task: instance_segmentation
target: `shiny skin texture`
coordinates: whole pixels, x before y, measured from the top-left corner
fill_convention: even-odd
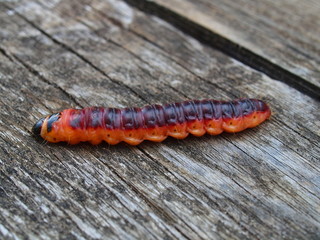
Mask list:
[[[207,133],[213,135],[218,135],[224,131],[232,133],[239,132],[247,128],[255,127],[270,117],[271,111],[267,104],[260,100],[254,99],[240,99],[228,102],[212,100],[195,100],[163,105],[149,105],[142,108],[126,108],[122,109],[112,108],[93,107],[81,109],[67,109],[59,113],[53,114],[39,120],[34,126],[32,130],[35,135],[40,136],[48,142],[67,142],[70,144],[75,144],[87,141],[95,145],[103,141],[113,145],[123,141],[131,145],[136,145],[145,140],[160,142],[170,136],[179,139],[184,139],[190,134],[197,136],[201,136]]]

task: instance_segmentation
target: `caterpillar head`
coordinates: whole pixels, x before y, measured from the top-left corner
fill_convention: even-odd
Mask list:
[[[42,118],[38,120],[34,125],[32,129],[32,133],[37,137],[40,137],[41,133],[42,126],[44,121],[46,118]]]
[[[60,113],[56,113],[40,119],[33,125],[32,132],[36,137],[40,137],[50,141],[48,138],[49,133],[52,131],[53,124],[57,121],[58,121],[60,117]]]

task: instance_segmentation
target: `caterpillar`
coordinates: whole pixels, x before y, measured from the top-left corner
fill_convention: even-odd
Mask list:
[[[82,109],[67,109],[61,112],[50,115],[37,121],[32,129],[33,134],[41,137],[49,142],[67,142],[70,144],[75,144],[87,141],[95,145],[103,141],[113,145],[123,141],[131,145],[136,145],[145,140],[157,142],[161,142],[169,136],[179,139],[183,139],[187,137],[189,133],[196,136],[201,136],[207,133],[213,135],[218,135],[224,131],[233,133],[241,131],[247,128],[255,127],[270,117],[271,111],[266,103],[257,99],[239,99],[231,101],[201,100],[194,100],[163,105],[150,105],[140,108],[125,108],[121,109],[115,108],[90,107]]]

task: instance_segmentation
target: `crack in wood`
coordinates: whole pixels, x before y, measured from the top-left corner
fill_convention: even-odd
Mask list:
[[[226,216],[236,224],[253,239],[260,239],[256,237],[255,233],[252,232],[247,228],[239,221],[229,213],[222,208],[219,204],[214,201],[212,201],[216,208],[225,213]],[[199,189],[191,182],[188,179],[184,178],[189,184],[188,186],[192,187],[192,189],[198,191],[196,192],[200,192],[201,195],[199,199],[201,199],[201,197],[208,197]],[[153,155],[150,154],[142,148],[138,147],[140,151],[146,155],[150,160],[158,162],[159,161],[151,156]],[[219,194],[223,195],[223,196],[235,205],[237,205],[233,200],[226,195],[219,191]],[[168,169],[165,165],[161,164],[161,166],[165,168],[166,172],[168,172],[178,180],[180,179],[176,178],[175,174],[171,173],[170,169]],[[216,166],[215,168],[219,170],[220,172],[228,177],[223,170],[222,168]],[[233,178],[229,178],[241,188],[243,189],[240,184],[238,184]],[[262,204],[266,207],[266,210],[268,210],[266,205]],[[251,196],[255,198],[256,197],[250,194]],[[244,191],[248,192],[247,190]]]
[[[98,72],[109,79],[109,80],[117,85],[125,88],[132,92],[141,99],[145,102],[148,103],[148,101],[142,96],[134,90],[128,86],[120,82],[115,80],[112,78],[106,73],[101,69],[95,65],[89,60],[85,57],[72,48],[71,47],[52,36],[44,30],[39,27],[34,23],[21,14],[17,12],[17,15],[25,21],[44,35],[50,39],[55,43],[62,47],[73,54],[86,63]],[[8,9],[10,9],[9,6]]]
[[[160,5],[153,1],[137,0],[123,0],[130,5],[137,8],[142,11],[149,14],[154,15],[168,22],[182,31],[186,34],[191,36],[203,43],[216,49],[252,68],[265,74],[273,79],[281,81],[303,93],[320,101],[320,88],[317,86],[311,83],[278,65],[246,48],[242,47],[236,43],[218,34],[213,32],[198,24]]]
[[[166,223],[168,223],[174,227],[179,233],[187,239],[191,239],[186,235],[181,230],[181,229],[174,224],[174,218],[167,212],[163,209],[156,205],[149,199],[138,189],[133,185],[129,183],[120,175],[112,167],[108,166],[112,171],[114,173],[124,182],[127,184],[130,189],[131,189],[142,199],[151,207],[158,216],[164,219]],[[73,53],[96,70],[106,76],[115,83],[120,84],[116,81],[113,81],[110,77],[88,60],[84,57],[68,46],[60,42],[30,21],[22,15],[18,14],[21,18],[43,34],[52,40],[52,41]],[[67,94],[69,98],[74,98],[68,95],[62,88],[46,79],[38,72],[30,66],[24,62],[16,56],[14,56],[16,60],[20,62],[27,70],[47,83],[61,90],[66,94]],[[80,103],[78,103],[75,99],[71,99],[79,106],[82,107]],[[200,237],[197,232],[194,231],[189,225],[189,229],[193,231],[199,237]],[[183,219],[179,219],[184,222],[187,227],[188,225]],[[146,102],[139,94],[135,94],[142,98]],[[132,91],[134,90],[127,87]]]
[[[243,153],[258,163],[259,163],[254,157],[250,155],[245,151],[228,139],[226,137],[225,139],[233,145]],[[320,199],[320,198],[315,195],[314,193],[309,191],[305,186],[298,182],[294,179],[288,175],[286,176],[289,178],[303,189],[307,191],[309,194],[313,195],[318,198]],[[275,157],[268,152],[263,150],[263,149],[259,149],[264,152],[271,157],[273,158]],[[259,148],[259,146],[254,142],[250,141],[255,147]],[[282,170],[278,168],[278,172],[279,171],[284,175],[286,175]],[[294,170],[291,171],[294,171],[299,174],[299,173]],[[281,187],[278,183],[277,185],[280,187]],[[282,189],[285,191],[286,191],[286,189]],[[290,194],[289,191],[288,193]],[[276,185],[276,182],[275,183]]]
[[[307,136],[303,134],[302,134],[294,128],[293,128],[284,121],[282,121],[279,119],[275,119],[275,121],[276,121],[282,125],[286,126],[287,128],[291,130],[295,133],[299,135],[301,137],[311,142],[316,145],[316,143],[320,143],[320,136],[311,131],[307,128],[308,132],[308,134]],[[299,127],[303,128],[305,127],[300,124],[299,123]],[[311,137],[306,137],[309,136]]]
[[[28,64],[15,55],[13,55],[14,59],[15,59],[20,63],[32,74],[40,79],[44,82],[53,87],[60,90],[65,96],[71,100],[78,106],[82,108],[83,108],[82,104],[79,102],[78,101],[74,96],[70,94],[64,89],[58,85],[50,81],[40,74],[37,70],[33,68]]]
[[[214,86],[214,87],[226,92],[235,98],[238,97],[233,93],[232,92],[222,88],[217,84],[215,84],[198,75],[180,63],[178,62],[172,57],[169,54],[166,50],[156,43],[150,40],[146,37],[131,29],[126,30],[125,28],[125,30],[130,32],[137,36],[138,37],[146,41],[157,48],[166,53],[165,57],[169,59],[200,80]],[[125,50],[138,59],[152,67],[149,63],[143,60],[142,58],[126,48],[125,49],[122,45],[118,44],[110,39],[108,39],[103,36],[101,36],[119,47],[120,47]],[[173,87],[171,85],[165,84],[166,85],[186,98],[188,98],[188,96],[184,94],[184,93]],[[98,12],[100,15],[109,19],[108,16],[99,10],[94,8],[96,12]],[[140,70],[142,70],[147,74],[151,76],[149,72],[148,72],[143,69]],[[92,30],[95,30],[87,24],[83,23]]]
[[[175,58],[170,56],[170,53],[166,51],[166,50],[156,43],[152,41],[146,37],[131,29],[129,31],[131,32],[140,38],[146,41],[157,48],[167,54],[164,56],[179,66],[192,75],[196,77],[200,80],[213,86],[216,88],[226,92],[232,96],[235,97],[237,96],[233,94],[233,93],[225,89],[220,87],[219,85],[207,80],[203,77],[200,76],[183,65],[177,61],[176,60]],[[177,91],[178,89],[173,88]]]
[[[287,200],[285,199],[280,196],[277,197],[284,202],[285,202],[293,209],[295,209],[299,211],[299,209],[298,209],[289,202],[285,201]],[[239,147],[233,144],[233,145],[250,158],[258,163],[258,161],[256,161],[256,159],[251,156],[246,152]],[[276,185],[285,192],[289,194],[287,195],[291,195],[291,193],[285,188],[284,188],[275,181],[273,181],[273,184]],[[288,176],[289,178],[301,187],[305,189],[305,190],[311,194],[313,194],[313,193],[309,191],[309,190],[305,188],[296,181]],[[288,225],[292,225],[292,227],[296,227],[297,230],[297,225],[292,224],[291,221],[286,220],[288,219],[284,219],[282,220],[288,224]],[[284,176],[285,174],[281,169],[278,169]],[[311,214],[310,217],[316,221],[317,221]],[[305,229],[300,227],[299,229],[301,230],[305,230]],[[266,207],[267,207],[265,204],[261,203],[263,205]],[[229,199],[229,200],[233,202],[233,200]],[[226,198],[228,198],[227,195]],[[270,156],[272,157],[271,154]],[[236,204],[235,202],[234,204]]]
[[[63,165],[59,169],[61,174],[66,174],[69,171],[63,168],[71,168],[67,162],[71,158],[73,163],[72,167],[79,168],[75,173],[77,175],[66,180],[70,186],[71,184],[74,188],[83,192],[86,195],[86,190],[89,191],[88,196],[91,196],[90,189],[87,188],[83,182],[75,183],[72,182],[76,177],[83,177],[83,175],[90,174],[90,169],[81,168],[81,165],[78,162],[82,162],[82,158],[89,164],[92,159],[94,165],[91,167],[96,170],[100,168],[107,171],[110,170],[110,177],[105,176],[106,179],[116,182],[121,188],[126,188],[130,194],[129,201],[132,201],[137,210],[130,211],[130,206],[125,206],[126,200],[121,199],[121,196],[127,197],[126,193],[117,192],[115,189],[114,194],[120,194],[116,202],[116,206],[113,206],[113,203],[103,197],[94,199],[93,207],[99,207],[99,204],[105,203],[113,208],[107,208],[112,212],[116,209],[121,215],[119,219],[109,221],[114,224],[112,230],[114,231],[109,233],[114,236],[115,234],[122,232],[117,228],[122,226],[122,218],[129,220],[135,227],[133,235],[129,235],[133,233],[128,233],[129,236],[136,236],[134,234],[141,234],[139,236],[147,236],[152,231],[153,235],[160,238],[161,231],[167,232],[168,237],[178,238],[179,235],[182,238],[206,238],[207,236],[220,236],[220,238],[229,238],[234,234],[234,238],[248,237],[249,238],[259,239],[270,235],[271,240],[278,237],[283,237],[282,233],[272,232],[274,229],[287,232],[289,239],[293,234],[297,236],[303,236],[301,238],[310,236],[316,236],[316,234],[311,232],[317,230],[318,225],[312,220],[316,218],[318,214],[311,210],[317,202],[314,195],[308,194],[309,193],[295,184],[301,178],[307,185],[305,187],[311,191],[316,188],[313,188],[312,176],[305,176],[301,173],[300,177],[296,167],[290,166],[290,163],[283,161],[287,157],[268,159],[272,155],[262,154],[265,159],[254,155],[263,151],[268,151],[267,147],[276,147],[272,144],[278,144],[282,140],[285,141],[279,134],[274,132],[281,126],[281,122],[290,119],[290,112],[288,111],[275,118],[277,124],[269,124],[271,134],[267,134],[268,136],[259,136],[259,134],[251,134],[259,131],[250,131],[242,136],[246,136],[243,142],[234,141],[234,144],[230,135],[224,134],[216,139],[220,147],[206,145],[205,149],[212,159],[215,159],[215,154],[220,154],[222,151],[224,154],[219,155],[216,159],[229,162],[225,163],[230,165],[230,170],[228,166],[221,162],[217,167],[206,156],[207,162],[203,165],[208,167],[208,174],[218,173],[218,176],[222,176],[224,183],[236,192],[235,194],[228,190],[226,192],[224,188],[213,180],[208,180],[197,176],[196,173],[193,175],[192,166],[183,166],[182,170],[179,167],[171,169],[167,161],[172,163],[172,165],[179,164],[177,155],[174,160],[175,154],[179,154],[179,149],[183,155],[185,150],[186,157],[190,157],[192,163],[196,165],[198,160],[200,164],[202,161],[200,157],[191,156],[194,152],[188,151],[188,145],[191,146],[190,141],[187,140],[183,143],[186,145],[179,148],[180,143],[169,140],[158,145],[158,148],[148,149],[148,143],[135,148],[136,150],[135,154],[141,155],[138,157],[144,159],[144,162],[151,165],[147,167],[152,169],[152,173],[149,173],[139,162],[132,163],[130,155],[135,152],[130,151],[121,154],[121,158],[126,160],[122,163],[126,165],[126,169],[132,171],[130,174],[137,174],[137,181],[131,179],[129,174],[127,175],[115,166],[118,166],[115,159],[104,158],[106,161],[102,160],[101,156],[97,157],[97,154],[89,154],[91,152],[104,154],[105,152],[102,145],[102,148],[86,146],[84,150],[84,145],[80,145],[74,148],[81,152],[70,150],[71,147],[54,149],[52,146],[44,148],[40,152],[46,152],[43,156],[39,151],[36,150],[35,155],[40,158],[35,160],[35,163],[32,162],[29,167],[32,167],[34,164],[44,170],[44,182],[46,179],[52,179],[58,184],[60,181],[53,176],[63,177],[63,175],[54,171],[54,168],[51,168],[51,164],[56,161],[54,158],[57,158],[61,162],[58,165]],[[161,61],[176,63],[174,68],[184,73],[185,75],[190,76],[185,73],[190,73],[195,76],[198,82],[208,87],[209,84],[216,85],[205,78],[199,78],[196,70],[188,69],[188,61],[179,58],[180,55],[170,55],[170,51],[165,49],[158,41],[152,42],[152,40],[148,41],[147,37],[142,41],[147,43],[144,46],[149,51],[154,51],[155,53],[166,57],[161,58]],[[136,80],[143,84],[148,78],[153,76],[153,72],[144,67],[143,62],[149,66],[157,66],[151,62],[147,62],[143,59],[144,55],[139,55],[140,48],[136,51],[132,50],[124,43],[122,47],[121,41],[118,47],[121,47],[124,51],[118,51],[116,53],[127,51],[131,54],[126,54],[126,56],[134,60],[134,58],[140,59],[138,61],[134,61],[135,69],[139,74],[147,76],[143,80]],[[308,134],[312,129],[310,125],[302,126],[302,122],[284,129],[283,133],[288,133],[290,136],[297,136],[299,140],[308,140],[304,137],[315,137],[311,145],[306,141],[299,145],[301,148],[306,149],[307,146],[316,146],[315,141],[318,139],[315,132]],[[81,206],[82,201],[73,202],[78,205],[70,210],[76,215],[85,217],[84,221],[93,224],[97,232],[100,232],[100,223],[103,222],[107,224],[109,215],[107,214],[101,217],[102,213],[97,214],[97,220],[94,215],[90,215],[88,212],[89,209],[83,209],[84,213],[80,214],[79,211],[88,206],[85,204]],[[31,151],[33,147],[36,148],[36,143],[25,141],[22,146],[15,139],[1,138],[10,143],[3,147],[10,149],[14,148],[15,143],[20,147],[19,151],[16,148],[6,155],[12,155],[8,157],[16,157],[18,162],[23,162],[25,158],[23,151],[25,151],[23,148],[30,148]],[[97,64],[92,54],[76,48],[71,48],[74,52],[72,58],[77,60],[77,63],[81,62],[81,66],[83,66],[82,61],[89,65],[87,69],[96,67],[102,71],[104,68]],[[45,34],[39,30],[41,27],[45,33],[48,34],[45,38],[49,37],[54,43],[50,42],[51,47],[56,48],[58,43],[59,49],[70,51],[60,44],[65,44],[65,46],[73,46],[72,43],[51,33],[50,30],[48,32],[47,25],[42,25],[34,20],[34,23],[41,33]],[[189,94],[188,90],[184,91],[175,86],[171,86],[169,80],[163,78],[161,83],[165,88],[168,87],[170,97],[176,97],[178,95],[185,97]],[[288,219],[285,212],[279,213],[276,212],[278,207],[280,210],[292,209],[294,213],[301,214],[301,219],[304,219],[305,216],[312,216],[313,218],[303,224],[299,217],[291,216]],[[172,196],[180,199],[178,201],[162,202],[162,194],[169,190],[171,185],[177,191]],[[17,113],[14,109],[8,121],[8,127],[4,128],[15,136],[20,134],[13,128],[9,130],[9,124],[21,124],[14,120]],[[113,189],[113,185],[111,186],[99,177],[99,172],[90,175],[97,185]],[[283,144],[292,155],[298,157],[298,160],[292,160],[291,163],[308,163],[308,154],[300,159],[294,152],[299,150],[294,149],[292,152],[287,145],[290,143]],[[236,96],[237,90],[233,91],[227,83],[224,83],[219,86],[226,86],[226,89],[223,89],[222,97],[230,97],[226,93],[231,96]],[[149,214],[150,211],[150,216],[147,215],[148,224],[147,222],[142,223],[135,219],[135,211],[138,213]],[[166,159],[166,156],[157,155],[157,152],[163,154],[165,150],[161,146],[168,146],[173,152],[171,159]],[[31,65],[31,70],[27,69],[30,72],[32,69],[37,72],[31,74],[37,77],[35,81],[39,82],[37,78],[43,73],[33,69],[34,68],[39,69],[36,66],[32,65],[33,61],[23,62],[28,66]],[[254,166],[236,165],[238,162],[236,159],[238,156],[233,154],[239,154],[243,161],[247,161]],[[123,28],[123,25],[116,18],[108,19],[123,29],[123,31],[131,31],[133,35],[135,32],[129,29]],[[272,139],[270,136],[275,133],[274,142],[268,143],[267,147],[258,144],[257,142],[253,142],[260,139],[263,143]],[[56,9],[50,9],[54,14],[60,14],[55,12],[58,9],[62,10],[70,5],[60,2]],[[264,179],[259,179],[256,181],[254,171],[257,171],[258,174],[266,174],[265,177],[272,183],[264,181]],[[10,73],[15,67],[13,64],[3,65],[6,72]],[[18,41],[18,50],[23,50],[30,46]],[[290,177],[277,183],[277,176],[283,174]],[[18,176],[18,180],[21,180],[21,177],[28,170],[30,173],[33,169],[21,170],[17,173],[22,174]],[[210,90],[201,89],[195,93],[199,94],[210,94]],[[149,187],[148,184],[154,184],[155,190],[150,192],[143,187]],[[70,22],[67,22],[59,28],[61,32],[65,30],[65,27],[70,27]],[[201,145],[204,141],[209,140],[210,143],[216,142],[208,138],[204,137],[205,140],[199,140],[197,144]],[[242,144],[248,144],[248,147],[252,149],[246,156],[241,153],[247,150],[246,146]],[[193,203],[197,206],[188,208],[190,202],[187,202],[190,198],[195,199]],[[80,233],[76,228],[73,229],[75,234],[78,232],[78,236],[89,236],[81,231]],[[28,13],[30,13],[30,19],[35,16],[30,11],[33,11],[27,8],[25,15],[29,18]],[[13,98],[16,97],[14,90],[17,91],[15,86],[9,90]],[[22,22],[26,26],[25,20],[20,22],[20,19],[16,18],[11,19],[13,21],[18,20],[19,29]],[[307,96],[302,102],[311,102],[312,106],[316,105]],[[231,146],[234,153],[222,148],[226,145]],[[5,41],[9,51],[15,45]],[[284,101],[279,101],[278,109],[288,103]],[[259,171],[259,167],[265,163],[268,169]],[[28,207],[33,208],[38,206],[29,202],[25,202]],[[13,233],[20,233],[20,230],[12,227],[7,229],[12,230]],[[39,221],[35,220],[30,222],[32,232],[35,228],[32,228],[32,224],[39,224]],[[193,81],[187,78],[185,84],[189,84],[192,87]],[[22,97],[28,96],[29,92],[19,92]],[[300,125],[304,132],[295,133],[289,129],[299,131]],[[35,194],[44,187],[35,186]],[[161,52],[147,44],[148,42],[159,48]],[[124,149],[113,147],[111,151],[121,151]],[[223,196],[221,203],[219,198],[215,199],[215,194]],[[0,51],[4,55],[3,60],[10,59],[4,53],[5,51]],[[152,194],[160,194],[160,199],[152,197]],[[35,178],[41,182],[41,175],[35,171],[38,174]],[[293,192],[290,194],[290,188],[286,189],[286,186],[296,186],[292,188]],[[49,164],[42,167],[41,163],[46,160]],[[34,31],[33,27],[28,26],[26,31]],[[295,191],[302,190],[299,192],[296,200],[294,195]],[[21,62],[19,64],[15,58],[12,58],[15,64],[20,66]],[[46,64],[43,70],[49,72],[50,70]],[[68,195],[65,199],[68,202],[73,195]],[[256,164],[248,158],[257,158]],[[268,200],[276,199],[276,203],[269,203]],[[110,43],[118,45],[116,40],[111,40]],[[159,162],[158,166],[154,165],[150,161]],[[67,191],[68,187],[61,186],[61,189]],[[122,79],[113,81],[119,81],[119,85],[126,84],[121,82]],[[28,106],[29,102],[26,102],[24,106],[22,102],[21,107]],[[154,183],[154,179],[158,181],[161,187]],[[191,214],[187,216],[186,213],[181,211],[190,211]],[[242,151],[239,151],[231,145],[230,142]],[[168,216],[161,215],[161,212],[165,211]],[[2,112],[4,117],[7,108],[1,108],[5,110]],[[5,157],[5,164],[11,164]],[[210,216],[204,215],[206,211],[210,212]],[[10,221],[15,223],[15,220],[10,216]],[[48,219],[56,221],[51,215]],[[142,20],[153,19],[150,16]],[[72,19],[72,23],[78,19],[77,17]],[[63,155],[67,150],[71,154]],[[302,199],[305,195],[311,199]],[[94,15],[94,21],[99,21],[101,18],[96,19]],[[278,192],[273,192],[273,185]],[[22,215],[20,210],[17,215],[18,217]],[[213,215],[217,212],[220,215],[218,217]],[[80,39],[86,41],[82,34]],[[78,60],[79,56],[77,54],[85,58]],[[141,39],[133,38],[140,43]],[[141,94],[138,88],[132,87]],[[311,174],[315,174],[317,171],[310,171]],[[75,0],[71,4],[80,3]],[[80,9],[72,9],[72,13]],[[18,76],[16,84],[21,80]],[[58,38],[56,43],[52,38]],[[270,166],[271,171],[270,176],[268,172]],[[54,211],[55,205],[50,206]],[[86,81],[80,77],[79,81]],[[239,90],[241,94],[246,90]],[[278,96],[278,92],[271,96]],[[270,101],[278,102],[274,99],[270,99]],[[51,155],[55,155],[53,159],[50,159]],[[164,184],[161,181],[162,179],[168,179],[164,181]],[[288,231],[290,228],[295,229],[293,231]],[[14,57],[21,56],[16,53]],[[7,102],[3,102],[3,105],[9,104]],[[86,62],[87,59],[93,66]],[[265,194],[261,199],[260,194]],[[174,36],[174,32],[168,31]],[[273,176],[273,170],[277,175]],[[239,196],[244,198],[239,199],[236,197]],[[94,35],[95,33],[89,32],[89,34]],[[36,198],[30,197],[31,201]],[[253,88],[248,87],[251,92]],[[179,209],[175,208],[177,203]],[[313,155],[317,150],[312,151]],[[235,160],[228,159],[228,157],[235,159]],[[9,14],[5,18],[10,18]],[[39,16],[40,21],[43,16]],[[68,16],[64,20],[68,21]],[[55,57],[54,53],[50,57]],[[200,150],[195,151],[200,154]],[[63,215],[68,215],[68,213],[63,213]],[[8,226],[7,221],[4,226]],[[40,54],[39,58],[44,57]],[[266,133],[263,129],[262,134]],[[179,194],[184,195],[180,198]],[[166,217],[173,219],[174,222]],[[96,35],[99,36],[99,30]],[[37,56],[31,55],[31,58]],[[61,221],[62,217],[57,219]],[[152,227],[158,224],[158,227]],[[226,228],[222,230],[219,227]],[[26,59],[21,57],[20,60]],[[10,86],[8,83],[5,87]],[[222,75],[224,72],[218,73]],[[306,166],[309,170],[310,166]],[[204,199],[208,199],[208,203]],[[141,224],[141,228],[137,224]],[[57,227],[60,232],[62,230]],[[270,191],[269,196],[267,191]],[[278,199],[280,194],[281,199]],[[199,221],[199,218],[204,218]],[[182,41],[186,39],[185,36]],[[257,82],[258,85],[262,83]],[[310,114],[312,111],[308,110]],[[277,140],[276,137],[281,138]],[[151,214],[154,216],[150,218]],[[209,231],[202,231],[204,229]],[[102,164],[107,166],[103,167]],[[166,182],[169,186],[165,185]],[[82,8],[82,2],[80,2]],[[40,52],[36,52],[38,55]],[[139,66],[139,63],[143,66]],[[245,67],[241,64],[241,67]],[[160,98],[161,102],[163,98]],[[225,156],[227,159],[223,159]],[[239,159],[239,162],[243,162]],[[12,164],[15,164],[13,160]],[[155,172],[155,176],[152,175]],[[159,173],[159,179],[157,175]],[[258,178],[262,176],[258,175]],[[280,185],[283,184],[280,189]],[[46,202],[45,198],[43,202]],[[225,200],[225,206],[223,201]],[[71,222],[71,226],[74,222]],[[10,32],[9,37],[12,33]],[[24,125],[22,128],[25,129]],[[294,128],[296,125],[297,129]],[[149,229],[145,230],[146,227]],[[144,180],[147,179],[145,183]]]
[[[15,63],[14,59],[4,50],[6,49],[3,49],[0,45],[0,52],[7,58],[12,62]]]
[[[163,56],[170,60],[179,66],[187,72],[194,76],[200,80],[209,84],[215,87],[216,88],[226,92],[234,97],[237,97],[233,93],[220,87],[219,85],[207,80],[204,78],[195,73],[180,63],[173,57],[171,57],[169,52],[165,50],[165,49],[155,42],[152,41],[148,38],[144,36],[130,28],[128,29],[122,29],[131,33],[155,47],[160,50],[164,53]],[[106,40],[123,49],[133,56],[141,61],[151,67],[153,67],[150,63],[141,58],[141,57],[130,50],[110,39],[100,35],[101,34],[96,34]],[[110,17],[103,12],[98,9],[94,8],[93,8],[99,15],[111,21]],[[180,91],[172,86],[165,83],[165,85],[169,87],[175,91],[177,91],[188,99],[188,96],[184,94]],[[97,29],[94,29],[92,27],[80,20],[79,22],[80,22],[86,26],[93,31]],[[152,77],[152,75],[144,69],[140,67],[140,69],[150,76]],[[122,28],[123,28],[123,26],[118,24],[115,24],[118,26]]]
[[[114,167],[104,162],[101,162],[105,165],[111,170],[113,174],[114,174],[129,187],[132,191],[136,193],[139,198],[143,200],[157,215],[167,223],[172,226],[183,236],[187,239],[191,239],[183,233],[176,225],[176,221],[174,217],[168,212],[164,209],[152,202],[152,200],[150,199],[142,192],[136,187],[128,181],[121,176]],[[188,228],[192,230],[191,226]],[[183,218],[179,220],[183,221]],[[195,232],[197,235],[199,234]],[[188,224],[185,225],[188,226]]]
[[[145,150],[142,148],[138,146],[139,151],[144,155],[150,160],[158,163],[160,162],[156,159],[150,154]],[[175,179],[179,180],[170,170],[170,169],[166,167],[166,166],[161,163],[160,163],[162,167],[166,170],[166,173],[170,173]],[[184,222],[185,225],[189,227],[189,229],[193,231],[199,238],[201,238],[197,232],[193,230],[191,226],[189,226],[183,219],[179,219]],[[179,229],[178,229],[175,227],[177,231],[178,231],[184,236],[188,239],[190,239]],[[188,179],[184,179],[194,188],[192,189],[196,189],[196,188]],[[170,181],[172,181],[166,174],[162,174]]]
[[[113,191],[113,190],[103,183],[99,182],[105,187],[106,187],[113,197],[130,213],[133,214],[133,212],[124,204],[123,203],[117,196]],[[125,222],[126,220],[126,216],[122,216],[120,212],[114,206],[107,202],[105,202],[108,206],[114,210],[118,215],[122,217]],[[55,153],[54,155],[59,162],[66,167],[66,169],[68,168],[60,158]],[[95,159],[96,161],[102,163],[103,165],[107,165],[106,164],[102,162],[97,158],[93,155],[92,155]],[[75,188],[73,188],[75,187],[68,182],[70,181],[66,181],[71,188],[75,190],[79,190]],[[79,171],[83,173],[85,176],[85,171],[84,173],[80,167]],[[147,229],[146,230],[150,233],[148,234],[154,235]],[[103,218],[107,222],[108,222],[107,219]],[[123,179],[118,178],[121,180]],[[87,210],[86,211],[89,213]]]

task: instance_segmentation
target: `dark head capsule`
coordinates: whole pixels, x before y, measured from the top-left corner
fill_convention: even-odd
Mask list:
[[[37,121],[34,125],[32,129],[32,133],[37,136],[40,136],[43,123],[45,119],[46,118],[41,118],[41,119]]]

